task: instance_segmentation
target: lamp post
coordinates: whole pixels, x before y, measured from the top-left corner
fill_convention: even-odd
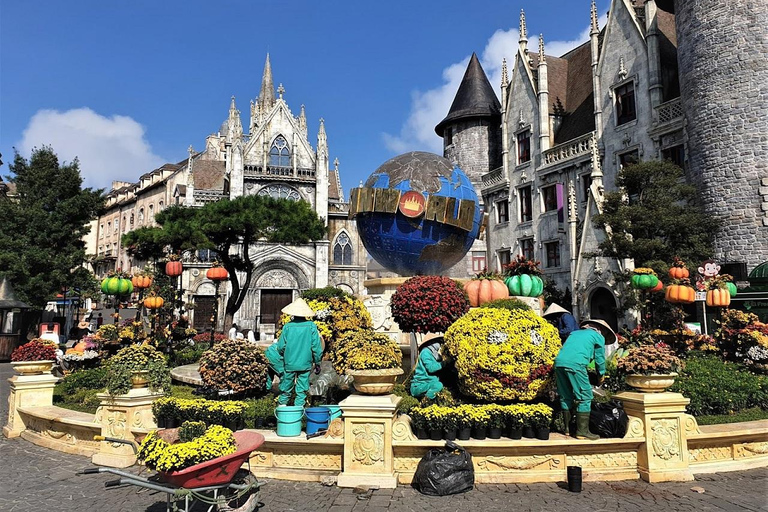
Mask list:
[[[212,348],[214,341],[214,335],[218,317],[219,287],[221,282],[228,279],[228,272],[216,263],[205,273],[207,278],[214,282],[215,288],[214,305],[214,309],[211,321],[211,330],[210,343]]]

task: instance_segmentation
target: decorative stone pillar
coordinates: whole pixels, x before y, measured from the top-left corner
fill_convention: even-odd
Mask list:
[[[641,478],[648,482],[692,481],[693,477],[689,465],[689,454],[686,433],[689,425],[685,424],[693,418],[684,411],[690,400],[679,393],[664,392],[659,393],[622,392],[615,396],[621,400],[628,415],[641,420],[645,442],[638,451],[637,460],[638,468]]]
[[[392,428],[397,406],[401,398],[392,394],[377,396],[354,394],[338,404],[342,407],[344,426],[344,446],[342,471],[339,475],[337,483],[338,487],[377,486],[381,488],[397,488],[397,475],[394,470],[394,454],[392,444]]]
[[[18,408],[41,407],[48,407],[52,406],[53,391],[58,379],[49,372],[41,375],[17,375],[8,379],[10,387],[8,419],[7,424],[3,428],[3,435],[8,438],[18,437],[26,428],[23,418],[18,412]]]
[[[105,393],[97,395],[101,399],[101,404],[96,413],[94,422],[101,425],[101,435],[135,442],[135,435],[157,428],[152,412],[151,407],[154,400],[164,395],[152,392],[147,388],[136,388],[131,390],[126,394],[113,397]],[[121,468],[129,467],[136,462],[136,456],[131,446],[120,443],[105,442],[101,442],[100,451],[92,457],[92,463],[100,465]]]

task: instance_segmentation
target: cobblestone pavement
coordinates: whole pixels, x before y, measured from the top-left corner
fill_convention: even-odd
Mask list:
[[[264,505],[260,510],[266,512],[303,511],[351,512],[416,511],[524,511],[572,512],[633,511],[768,511],[768,468],[746,471],[697,476],[696,482],[658,484],[651,485],[641,481],[607,482],[585,482],[581,494],[569,493],[563,484],[480,485],[468,493],[449,497],[426,497],[409,487],[402,486],[394,490],[375,490],[369,500],[360,500],[353,490],[328,487],[315,483],[302,483],[271,480],[263,487],[260,498]],[[49,511],[70,511],[149,512],[165,510],[164,496],[128,487],[105,489],[102,483],[115,477],[106,475],[76,476],[76,471],[91,464],[86,457],[65,454],[39,447],[19,438],[8,440],[0,435],[0,512]],[[7,417],[8,378],[13,374],[9,364],[0,364],[0,416],[4,425]],[[690,490],[694,486],[704,488],[703,494]]]

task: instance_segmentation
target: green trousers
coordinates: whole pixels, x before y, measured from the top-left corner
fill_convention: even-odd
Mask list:
[[[310,370],[299,372],[290,372],[286,371],[281,377],[279,384],[280,395],[278,401],[280,405],[288,405],[295,386],[296,397],[294,405],[303,407],[305,405],[309,387],[309,382]]]
[[[435,377],[435,378],[425,382],[412,381],[411,386],[411,394],[416,398],[420,398],[425,396],[430,399],[434,399],[437,393],[439,393],[444,387],[440,380]]]
[[[577,370],[569,368],[555,367],[555,375],[558,392],[560,396],[560,402],[562,410],[572,410],[575,401],[577,404],[577,412],[591,412],[591,403],[593,399],[593,395],[586,368]]]

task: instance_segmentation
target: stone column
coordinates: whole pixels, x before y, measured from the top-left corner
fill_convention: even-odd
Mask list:
[[[615,396],[621,400],[628,415],[641,420],[645,442],[638,451],[637,459],[638,471],[642,479],[650,483],[676,481],[692,481],[693,477],[689,465],[689,454],[686,435],[687,426],[686,422],[693,417],[686,414],[685,408],[691,401],[679,393],[664,392],[659,393],[622,392]]]
[[[52,406],[53,391],[58,379],[49,372],[41,375],[17,375],[8,379],[10,386],[8,422],[3,428],[3,435],[8,438],[18,437],[26,428],[23,418],[18,412],[18,408],[41,407],[48,407]]]
[[[381,488],[397,488],[397,475],[394,470],[394,454],[392,444],[392,426],[400,398],[392,394],[377,396],[354,394],[339,403],[343,411],[344,429],[343,471],[339,474],[337,483],[338,487],[377,486]]]
[[[113,397],[105,393],[99,394],[101,404],[95,415],[95,422],[101,425],[101,435],[135,442],[135,434],[148,431],[157,428],[151,409],[153,401],[164,394],[151,392],[148,388],[136,388],[130,390],[127,394]],[[121,468],[132,466],[136,461],[136,457],[132,448],[128,445],[120,443],[102,442],[100,446],[100,451],[92,457],[92,463],[100,465]]]

